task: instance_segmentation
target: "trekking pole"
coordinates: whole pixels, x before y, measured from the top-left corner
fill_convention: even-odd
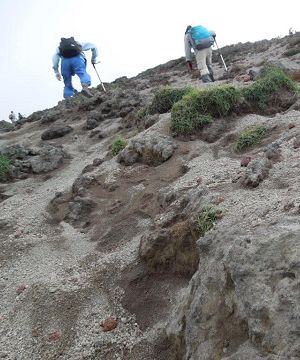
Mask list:
[[[103,83],[102,82],[98,72],[94,63],[93,66],[97,75],[101,85],[104,91],[105,93],[106,91],[106,90]]]
[[[215,43],[221,59],[224,66],[226,73],[228,70],[228,69],[221,53],[218,46],[216,39],[214,39]]]

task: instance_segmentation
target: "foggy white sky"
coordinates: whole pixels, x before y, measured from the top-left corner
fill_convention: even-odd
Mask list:
[[[102,81],[111,81],[121,76],[135,76],[140,72],[183,55],[183,37],[186,26],[200,24],[216,31],[219,47],[239,42],[253,41],[287,35],[290,26],[300,32],[300,0],[288,0],[286,4],[272,0],[254,0],[250,1],[232,0],[216,0],[203,2],[198,0],[181,1],[175,0],[104,0],[0,0],[0,36],[1,52],[0,75],[1,82],[0,99],[0,120],[7,119],[10,110],[28,115],[34,111],[54,106],[62,99],[63,83],[55,80],[51,59],[61,37],[74,36],[78,41],[95,43],[99,50],[101,63],[98,68]],[[92,76],[92,86],[98,85],[98,80],[90,63],[90,53],[86,53],[89,62],[88,71]],[[76,88],[80,89],[79,81],[75,81]]]

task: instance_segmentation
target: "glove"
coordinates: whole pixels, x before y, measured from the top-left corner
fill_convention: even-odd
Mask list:
[[[94,66],[96,64],[100,62],[96,60],[98,59],[92,59],[91,62]]]
[[[57,79],[57,80],[61,81],[62,78],[60,73],[58,72],[56,73],[55,74],[55,75]]]
[[[189,71],[192,71],[193,69],[192,62],[191,61],[187,61],[186,63]]]

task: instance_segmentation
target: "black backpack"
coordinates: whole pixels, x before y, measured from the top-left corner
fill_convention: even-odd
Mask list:
[[[59,47],[60,55],[67,58],[73,57],[79,55],[82,51],[82,46],[74,40],[74,37],[69,37],[71,38],[61,38],[61,41]]]

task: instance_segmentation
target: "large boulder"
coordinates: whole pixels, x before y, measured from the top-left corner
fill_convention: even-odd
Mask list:
[[[173,154],[178,145],[174,141],[171,137],[160,134],[158,133],[151,132],[147,133],[143,133],[135,137],[130,140],[128,145],[122,150],[118,156],[118,161],[126,165],[131,165],[137,162],[141,162],[150,165],[158,165],[164,162],[170,158]]]
[[[53,111],[49,111],[44,114],[41,119],[41,124],[49,124],[54,122],[59,119],[62,115],[62,112],[58,110],[51,110]]]
[[[199,240],[200,262],[198,270],[194,276],[180,304],[177,314],[171,321],[167,331],[176,348],[174,358],[196,360],[201,359],[206,360],[221,359],[226,360],[251,359],[271,360],[298,359],[300,355],[299,288],[300,267],[298,257],[300,231],[292,228],[283,223],[271,229],[263,228],[260,232],[244,234],[242,230],[236,229],[227,233],[222,229],[217,232],[209,234]]]
[[[62,126],[57,126],[47,130],[46,131],[42,133],[41,138],[43,140],[48,140],[62,137],[71,132],[73,129],[71,126],[67,125],[60,125]]]
[[[66,155],[61,146],[59,147],[54,146],[50,145],[47,145],[42,147],[39,151],[37,156],[31,157],[29,160],[30,166],[31,164],[31,169],[33,173],[42,173],[50,171],[55,169],[59,167],[63,162]]]
[[[33,174],[44,173],[53,170],[59,167],[63,162],[66,156],[66,154],[61,146],[45,145],[40,148],[36,148],[34,149],[25,147],[19,144],[7,146],[0,148],[0,154],[5,156],[11,160],[10,176],[13,178],[24,178],[28,176],[28,174],[35,173]]]

